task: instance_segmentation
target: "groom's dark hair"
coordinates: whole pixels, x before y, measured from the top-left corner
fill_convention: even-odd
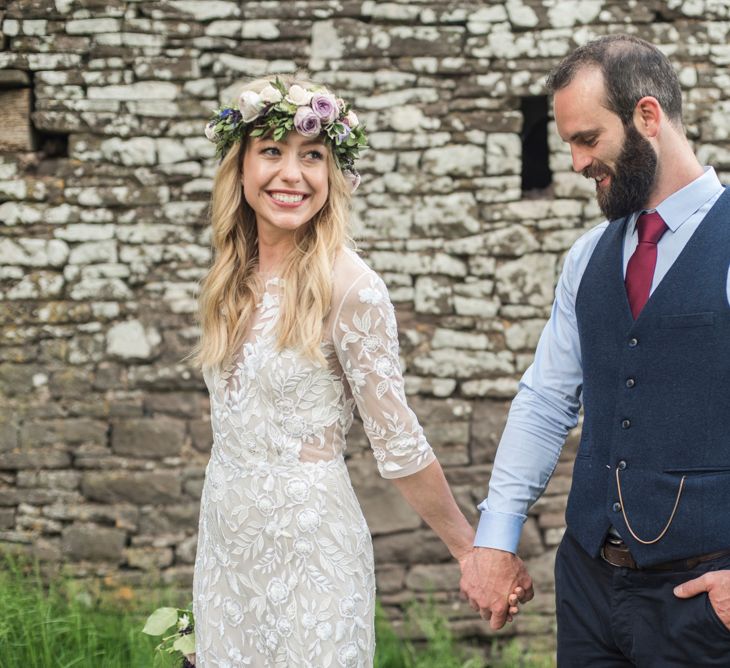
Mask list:
[[[551,94],[569,85],[579,70],[585,67],[597,67],[603,74],[606,92],[605,106],[618,115],[625,126],[631,122],[637,102],[644,96],[655,97],[668,117],[678,127],[682,127],[682,100],[679,80],[670,62],[662,52],[647,41],[629,35],[617,34],[602,37],[579,47],[561,61],[547,77],[546,86]]]

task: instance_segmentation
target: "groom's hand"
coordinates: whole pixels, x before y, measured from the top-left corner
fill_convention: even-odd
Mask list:
[[[519,603],[530,601],[534,596],[532,581],[521,559],[512,553],[496,549],[475,547],[469,554],[460,560],[462,575],[460,585],[461,591],[475,611],[479,611],[482,618],[490,621],[491,628],[496,630],[501,628],[516,612],[515,598]]]
[[[709,600],[717,615],[726,627],[730,630],[730,570],[720,570],[718,571],[708,572],[694,579],[685,582],[675,587],[674,594],[680,598],[689,598],[704,592],[708,593]]]

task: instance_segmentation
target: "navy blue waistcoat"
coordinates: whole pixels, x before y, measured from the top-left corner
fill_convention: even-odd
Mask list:
[[[638,564],[644,566],[730,548],[730,306],[726,289],[730,264],[730,188],[726,188],[648,301],[636,321],[631,316],[622,273],[622,254],[626,220],[610,224],[600,239],[589,262],[577,293],[576,310],[583,367],[584,424],[566,514],[568,528],[587,552],[596,557],[611,523],[617,528]],[[637,537],[648,542],[659,536],[671,515],[683,475],[686,481],[672,522],[662,539],[648,546],[634,539],[626,526],[623,511]],[[624,504],[618,504],[617,468]]]

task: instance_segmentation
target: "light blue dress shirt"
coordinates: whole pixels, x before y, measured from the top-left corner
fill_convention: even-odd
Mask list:
[[[597,243],[609,223],[604,222],[580,237],[568,252],[557,286],[551,315],[540,337],[533,362],[521,379],[496,455],[487,498],[479,505],[481,516],[474,545],[516,552],[524,522],[529,508],[543,492],[555,468],[567,433],[577,424],[582,396],[582,364],[575,306],[577,292],[584,272]],[[713,168],[705,168],[704,174],[663,201],[655,208],[669,227],[658,243],[658,255],[651,291],[660,283],[707,213],[724,190]],[[634,212],[626,228],[623,259],[624,276],[628,261],[639,242],[635,224],[641,212]],[[730,270],[727,279],[728,299],[730,303]]]

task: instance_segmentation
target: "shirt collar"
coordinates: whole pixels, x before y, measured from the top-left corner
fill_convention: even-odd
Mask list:
[[[650,211],[657,211],[665,222],[669,230],[674,232],[711,198],[716,195],[723,187],[713,167],[704,167],[703,174],[681,189],[673,193],[662,201],[655,209],[641,210],[632,214],[629,223],[629,234],[634,234],[636,222],[640,214]]]

